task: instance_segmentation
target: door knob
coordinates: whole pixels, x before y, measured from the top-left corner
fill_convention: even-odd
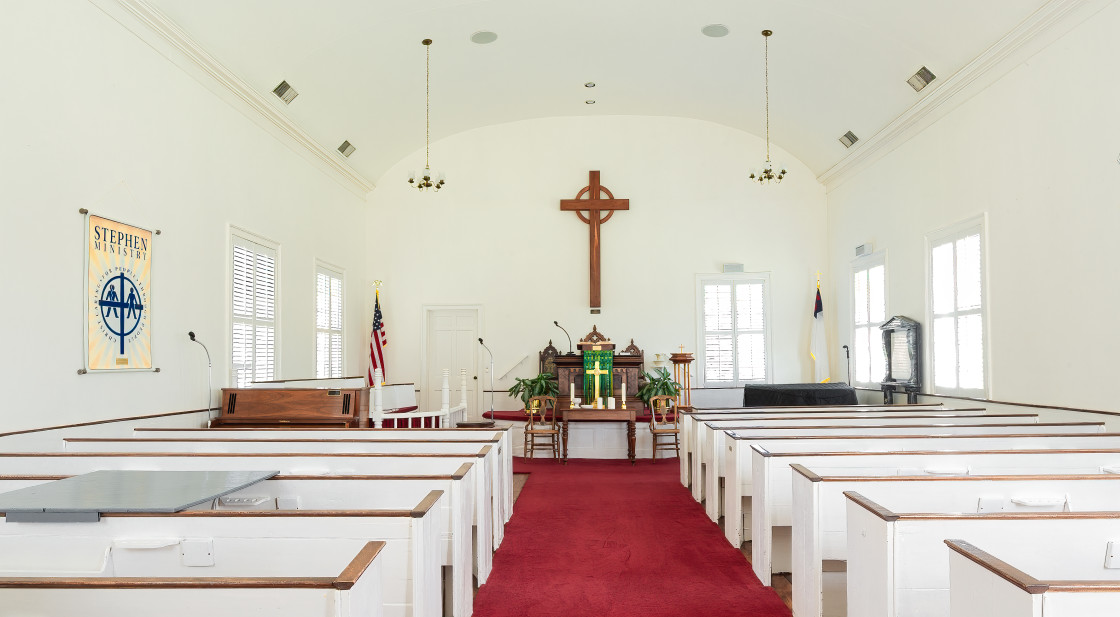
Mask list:
[[[475,380],[479,379],[478,378],[476,374],[473,378]]]

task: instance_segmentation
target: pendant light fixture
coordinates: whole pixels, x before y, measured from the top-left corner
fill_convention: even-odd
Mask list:
[[[761,184],[780,183],[788,172],[779,165],[777,172],[771,161],[770,152],[769,129],[769,99],[768,76],[768,38],[773,34],[771,30],[763,30],[761,33],[764,39],[765,110],[766,152],[766,160],[761,170],[753,171],[750,175],[750,179]]]
[[[426,50],[426,110],[425,167],[419,176],[414,172],[410,172],[408,183],[422,192],[429,190],[438,191],[445,183],[444,175],[440,173],[434,183],[432,179],[433,175],[430,168],[430,53],[431,39],[424,39],[422,43]]]

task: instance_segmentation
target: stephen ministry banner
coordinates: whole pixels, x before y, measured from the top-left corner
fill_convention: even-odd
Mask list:
[[[85,285],[86,323],[85,368],[90,371],[151,370],[153,366],[151,340],[151,269],[152,235],[150,231],[90,214],[87,218],[86,248],[87,252],[87,277]]]

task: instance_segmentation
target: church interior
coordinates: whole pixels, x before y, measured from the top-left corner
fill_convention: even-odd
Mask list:
[[[1110,268],[1120,216],[1120,86],[1108,77],[1120,52],[1120,3],[1110,0],[763,2],[401,0],[5,0],[0,4],[5,123],[0,148],[8,225],[1,254],[35,263],[3,272],[8,329],[0,444],[0,614],[140,615],[158,601],[173,615],[313,614],[429,617],[588,615],[1040,616],[1120,614],[1120,558],[1113,549],[1120,461],[1120,410],[1108,391],[1120,330],[1076,307],[1120,305]],[[55,493],[80,497],[82,508],[41,506]]]

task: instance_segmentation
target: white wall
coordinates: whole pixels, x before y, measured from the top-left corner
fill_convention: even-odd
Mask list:
[[[990,399],[1102,409],[1117,409],[1114,395],[1120,334],[1114,313],[1120,301],[1116,272],[1116,235],[1120,225],[1120,85],[1111,77],[1119,53],[1120,5],[1113,3],[913,139],[828,194],[830,266],[838,281],[849,271],[854,246],[868,242],[888,252],[888,314],[904,314],[922,322],[927,337],[930,331],[926,307],[925,235],[983,212],[988,213],[988,306]],[[837,331],[841,343],[850,340],[850,292],[846,283],[838,285]]]
[[[313,377],[314,259],[321,258],[346,268],[349,348],[347,372],[364,374],[364,269],[365,241],[360,222],[365,204],[93,6],[84,0],[5,1],[0,26],[0,57],[4,58],[3,136],[0,140],[0,195],[6,226],[0,246],[5,352],[0,363],[5,401],[0,405],[0,431],[205,407],[206,367],[203,351],[185,335],[191,329],[207,344],[214,359],[215,389],[228,383],[228,225],[244,227],[281,243],[281,376]],[[154,361],[162,372],[77,376],[82,363],[83,218],[76,212],[83,206],[100,215],[163,230],[154,243],[152,314]]]
[[[710,123],[682,118],[609,116],[540,119],[492,126],[455,135],[432,144],[432,168],[448,173],[448,187],[436,194],[421,194],[407,184],[408,171],[424,167],[421,149],[385,174],[372,194],[368,230],[380,239],[370,252],[369,277],[384,280],[382,303],[390,333],[387,361],[392,381],[420,381],[422,305],[478,304],[483,307],[482,335],[494,352],[497,377],[526,355],[531,357],[496,388],[508,388],[513,378],[536,375],[537,353],[551,338],[559,349],[567,351],[567,338],[551,323],[557,319],[577,340],[595,325],[622,347],[633,338],[652,362],[653,353],[674,351],[682,344],[695,353],[695,275],[720,271],[722,262],[742,262],[747,270],[771,272],[774,382],[805,381],[812,375],[807,353],[815,271],[826,270],[824,189],[803,165],[777,148],[774,158],[790,165],[791,176],[779,186],[759,187],[748,182],[749,171],[764,160],[764,142],[755,136]],[[602,183],[618,198],[629,198],[631,210],[618,213],[602,228],[602,314],[588,314],[588,227],[573,213],[560,211],[560,200],[574,198],[593,168],[602,171]],[[499,395],[497,408],[512,408]]]

